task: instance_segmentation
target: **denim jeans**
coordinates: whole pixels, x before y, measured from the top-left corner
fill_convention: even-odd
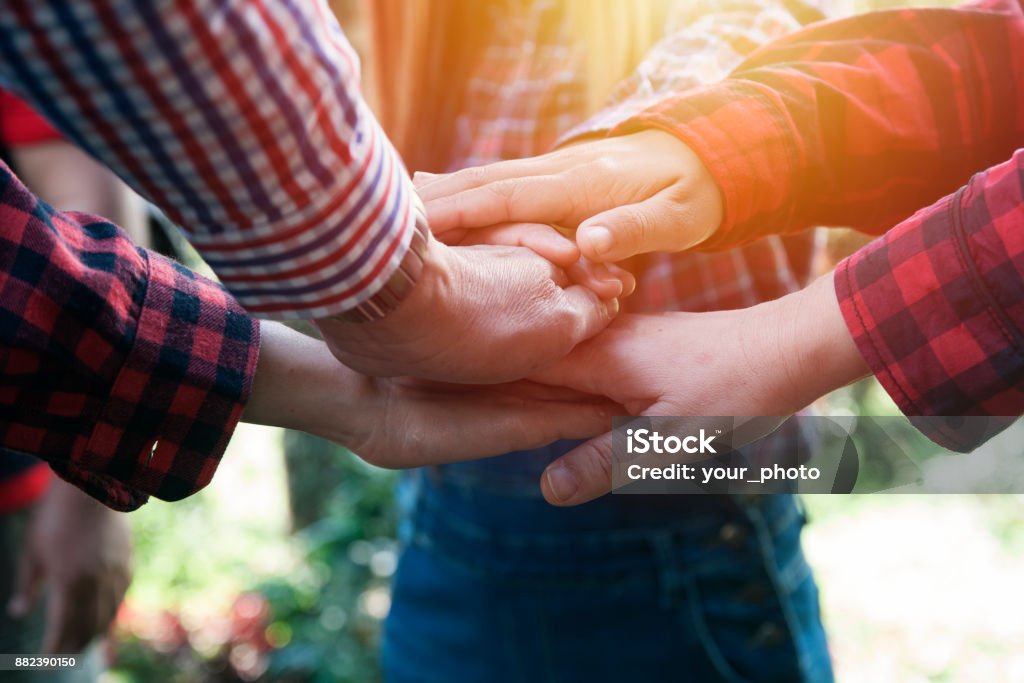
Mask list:
[[[403,483],[401,499],[407,513],[402,527],[403,549],[394,582],[392,609],[385,628],[383,655],[386,678],[392,683],[484,683],[641,681],[831,683],[832,675],[814,581],[798,540],[806,518],[792,496],[608,496],[578,508],[558,509],[547,505],[539,495],[537,482],[544,465],[572,444],[555,444],[550,449],[416,472]]]

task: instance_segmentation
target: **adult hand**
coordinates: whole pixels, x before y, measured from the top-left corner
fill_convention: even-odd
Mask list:
[[[710,237],[722,222],[723,208],[719,189],[701,159],[677,137],[655,129],[628,135],[578,143],[539,157],[503,162],[440,176],[419,176],[418,191],[425,203],[432,227],[439,235],[512,223],[550,224],[576,229],[576,241],[583,255],[592,262],[615,262],[639,254],[658,251],[673,252],[694,247]],[[530,241],[542,242],[542,238],[534,231]]]
[[[111,510],[62,480],[56,480],[30,520],[21,554],[16,588],[7,608],[13,617],[21,617],[29,613],[45,585],[47,593],[46,619],[42,651],[47,654],[69,654],[81,652],[93,639],[106,632],[112,622],[130,582],[131,568],[131,535],[125,515]]]
[[[479,229],[457,229],[439,233],[434,233],[438,240],[449,246],[466,246],[499,245],[527,248],[562,269],[574,284],[582,285],[594,292],[603,299],[627,297],[636,289],[636,279],[630,272],[614,264],[594,263],[583,257],[575,241],[550,225],[519,223],[511,223]]]
[[[830,275],[803,291],[747,309],[705,313],[673,313],[650,316],[621,316],[603,334],[577,347],[564,361],[538,376],[537,380],[606,396],[625,407],[629,414],[659,416],[783,416],[792,414],[824,394],[868,374],[868,369],[842,319]],[[555,505],[577,505],[609,492],[612,484],[612,434],[607,433],[584,444],[549,465],[540,483],[546,500]],[[775,423],[765,422],[768,434]]]
[[[464,386],[404,378],[377,378],[364,376],[339,364],[323,343],[277,324],[263,323],[260,354],[251,397],[243,416],[244,421],[303,430],[344,445],[372,464],[390,468],[404,468],[476,458],[541,446],[562,438],[587,438],[608,429],[612,416],[623,409],[606,400],[571,390],[523,381],[491,386]]]
[[[617,298],[603,300],[593,290],[573,282],[567,271],[525,248],[502,246],[447,247],[431,237],[427,244],[424,269],[408,298],[383,320],[367,323],[352,323],[334,319],[318,320],[318,325],[331,351],[343,364],[362,373],[375,376],[412,375],[420,378],[462,383],[497,383],[520,379],[560,360],[577,344],[602,330],[618,312]],[[617,279],[612,283],[614,296],[622,295],[623,286]]]

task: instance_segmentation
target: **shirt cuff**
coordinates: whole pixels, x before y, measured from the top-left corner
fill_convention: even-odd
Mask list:
[[[1024,353],[1012,323],[987,283],[986,269],[975,259],[978,233],[964,227],[962,205],[965,189],[920,212],[839,264],[835,272],[834,284],[846,326],[873,373],[904,414],[933,441],[946,448],[963,452],[975,448],[1011,422],[1002,418],[991,421],[957,420],[961,416],[1019,416],[1022,396],[1013,384],[1024,372]],[[1003,268],[999,277],[1005,281],[1007,274]]]
[[[247,402],[258,356],[259,326],[221,287],[166,258],[140,249],[139,254],[146,261],[147,280],[132,348],[121,368],[80,458],[51,463],[58,474],[111,507],[126,511],[138,508],[152,495],[167,501],[180,500],[208,485]]]

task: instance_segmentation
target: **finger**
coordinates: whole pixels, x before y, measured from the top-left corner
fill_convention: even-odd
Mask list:
[[[457,228],[439,231],[435,231],[431,225],[431,234],[440,242],[449,246],[456,246],[463,245],[468,235],[475,231]]]
[[[23,618],[29,614],[37,601],[43,577],[41,566],[33,560],[31,552],[24,552],[18,563],[14,592],[8,602],[7,607],[8,616],[17,619]]]
[[[603,299],[617,298],[628,296],[635,290],[636,284],[635,278],[631,273],[613,265],[595,264],[585,259],[581,259],[567,268],[566,271],[576,284],[582,285],[590,289]]]
[[[69,628],[69,604],[66,591],[56,587],[48,594],[42,653],[47,654],[69,654],[74,651],[63,651],[66,632]]]
[[[49,597],[47,608],[46,630],[44,636],[44,652],[51,654],[69,654],[81,652],[102,631],[101,604],[103,598],[100,585],[94,580],[80,580],[72,589],[62,588],[55,588]]]
[[[685,211],[669,192],[663,190],[651,198],[639,203],[616,207],[591,217],[581,223],[576,234],[577,243],[585,257],[597,262],[608,262],[619,261],[639,254],[655,252],[675,252],[694,246],[708,236],[689,229]]]
[[[116,618],[118,610],[123,600],[127,587],[130,583],[130,577],[125,573],[120,573],[107,583],[102,597],[97,606],[97,625],[94,637],[107,633]]]
[[[453,462],[540,447],[560,439],[587,438],[610,429],[612,416],[622,413],[623,408],[605,399],[591,397],[567,396],[560,390],[553,392],[524,381],[471,389],[466,386],[442,388],[426,385],[418,400],[421,404],[418,416],[406,424],[403,439],[416,445],[415,456],[376,463],[391,467],[418,466],[425,461],[436,463]],[[486,425],[487,429],[467,428],[474,425]]]
[[[499,181],[475,188],[426,200],[427,213],[431,227],[441,232],[456,228],[482,228],[504,223],[523,222],[554,224],[569,224],[568,219],[575,213],[572,200],[572,194],[561,176],[533,176]]]
[[[560,439],[574,439],[587,438],[609,429],[612,417],[623,409],[609,401],[572,403],[541,400],[514,407],[495,405],[494,409],[481,412],[480,417],[489,427],[485,430],[461,430],[459,439],[451,441],[459,444],[450,456],[459,460],[542,447]]]
[[[593,291],[586,287],[579,285],[573,285],[564,289],[563,293],[567,304],[575,316],[575,323],[572,329],[568,348],[572,348],[584,341],[596,335],[607,327],[618,314],[620,306],[617,298],[603,300]]]
[[[568,154],[555,152],[550,154],[524,159],[502,161],[483,166],[464,169],[453,173],[427,178],[417,185],[417,191],[425,202],[478,188],[501,181],[526,178],[539,175],[547,175],[564,171],[579,162],[573,162]]]
[[[623,297],[627,297],[631,295],[635,292],[637,285],[637,280],[633,273],[626,269],[615,264],[605,264],[611,274],[622,282],[623,286]]]
[[[558,506],[572,506],[587,502],[611,491],[612,485],[612,433],[608,432],[585,443],[556,460],[547,467],[541,477],[541,487],[544,497],[550,504]]]
[[[439,174],[421,171],[416,171],[413,175],[412,179],[414,185],[417,189],[443,176]]]
[[[580,252],[574,241],[562,234],[552,226],[534,223],[511,223],[494,227],[460,231],[462,235],[461,245],[489,244],[525,247],[555,264],[564,267],[570,266],[579,260]]]
[[[622,281],[612,275],[604,268],[598,264],[587,264],[581,261],[574,264],[565,270],[574,283],[585,287],[593,292],[604,301],[622,296],[624,288]]]

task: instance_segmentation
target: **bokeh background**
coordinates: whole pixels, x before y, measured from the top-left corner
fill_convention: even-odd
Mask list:
[[[389,579],[396,566],[394,473],[371,468],[346,450],[303,435],[243,424],[233,440],[213,484],[200,494],[172,506],[155,500],[131,516],[136,542],[136,576],[107,647],[113,665],[104,683],[209,683],[221,681],[291,681],[373,683],[378,680],[377,649],[381,622],[390,606]],[[838,683],[1018,683],[1024,680],[1024,498],[1015,495],[963,496],[806,496],[811,521],[805,534],[806,555],[817,573]],[[818,407],[824,412],[876,415],[897,414],[894,407],[877,385],[870,381],[835,394]],[[356,45],[361,38],[354,1],[333,2]],[[851,3],[857,9],[922,3],[878,0]],[[836,234],[836,253],[855,247],[860,238]],[[1024,434],[1018,429],[1003,439],[1024,451]]]
[[[395,522],[392,489],[396,474],[370,467],[345,450],[302,435],[244,424],[237,434],[212,485],[201,494],[172,505],[154,501],[132,516],[136,535],[136,575],[110,644],[115,663],[105,682],[328,681],[370,683],[379,680],[376,651],[380,626],[390,604],[388,581],[396,565]],[[805,551],[817,574],[838,683],[1019,683],[1024,677],[1024,497],[1013,495],[837,495],[804,497],[811,517],[805,535]],[[827,407],[844,413],[858,397],[872,415],[888,400],[875,384],[869,384],[832,396]]]

